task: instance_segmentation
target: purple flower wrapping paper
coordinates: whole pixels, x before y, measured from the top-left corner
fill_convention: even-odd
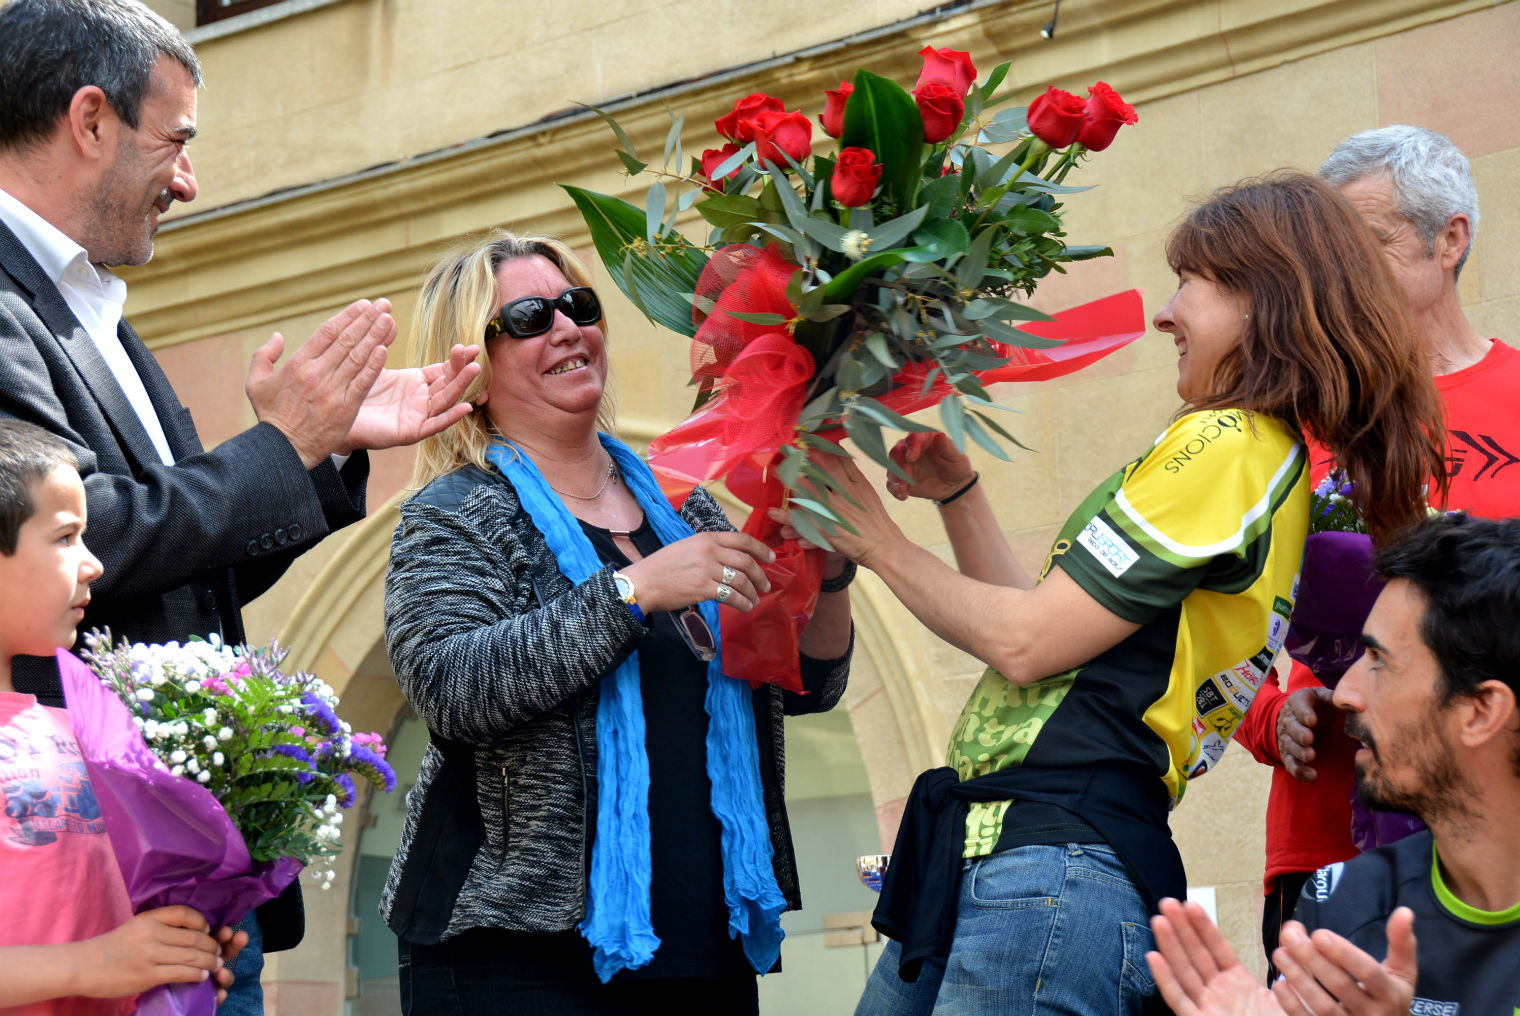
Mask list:
[[[291,857],[254,867],[241,835],[215,796],[193,781],[167,772],[147,747],[128,709],[84,663],[70,653],[59,650],[57,657],[71,723],[92,783],[134,912],[175,904],[188,905],[204,915],[213,929],[236,924],[254,907],[277,896],[294,880],[303,866]],[[139,997],[139,1016],[214,1016],[216,988],[210,979],[197,984],[160,985]]]

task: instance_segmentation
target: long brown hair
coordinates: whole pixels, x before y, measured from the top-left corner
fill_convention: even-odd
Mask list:
[[[1375,540],[1425,515],[1427,483],[1433,497],[1447,487],[1441,409],[1422,342],[1377,241],[1350,204],[1330,187],[1309,174],[1283,171],[1221,189],[1195,208],[1169,238],[1166,251],[1171,268],[1207,277],[1241,296],[1249,307],[1242,340],[1217,366],[1209,396],[1195,401],[1190,409],[1235,407],[1269,414],[1327,446],[1355,486],[1353,496]]]

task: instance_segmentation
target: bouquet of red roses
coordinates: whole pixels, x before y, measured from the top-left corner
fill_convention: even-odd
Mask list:
[[[838,148],[814,155],[813,121],[769,95],[752,93],[714,123],[725,144],[686,160],[681,140],[682,118],[674,116],[660,169],[644,162],[616,120],[601,111],[620,143],[619,156],[630,173],[653,175],[645,206],[567,186],[589,226],[594,245],[615,282],[652,321],[692,337],[691,370],[697,393],[694,416],[650,447],[650,464],[674,498],[713,478],[756,509],[745,530],[778,545],[764,509],[790,500],[793,524],[817,546],[839,519],[829,506],[830,481],[808,456],[838,453],[841,436],[894,472],[881,429],[934,430],[905,414],[937,404],[944,431],[963,449],[969,440],[1006,459],[997,437],[1018,443],[994,418],[989,383],[1052,377],[1078,369],[1144,333],[1138,294],[1129,292],[1054,318],[1024,303],[1042,277],[1067,263],[1112,254],[1107,246],[1067,244],[1062,224],[1062,199],[1081,190],[1063,182],[1088,153],[1104,149],[1136,113],[1103,82],[1086,101],[1052,88],[1025,108],[1004,108],[1012,94],[999,92],[1010,65],[1000,65],[980,84],[968,53],[925,47],[923,69],[913,90],[865,70],[827,92],[819,123]],[[779,548],[796,571],[771,578],[784,592],[747,616],[739,624],[778,636],[811,611],[809,564],[794,548]],[[705,244],[696,244],[673,228],[677,216],[693,207],[712,228]],[[758,639],[731,640],[726,629],[725,648],[750,644],[774,667],[778,644]]]

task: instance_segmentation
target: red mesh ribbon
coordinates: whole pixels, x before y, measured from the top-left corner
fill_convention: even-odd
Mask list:
[[[817,604],[824,552],[804,550],[794,541],[781,539],[778,525],[768,517],[767,509],[783,505],[786,491],[778,481],[746,467],[737,471],[729,488],[754,506],[741,531],[758,538],[775,552],[775,561],[763,567],[772,587],[749,613],[732,610],[719,611],[725,674],[749,682],[753,688],[763,683],[775,683],[793,693],[804,694],[799,662],[800,636]]]
[[[786,288],[798,267],[786,259],[777,245],[773,243],[762,249],[746,244],[732,244],[716,251],[699,276],[692,320],[698,327],[691,350],[692,375],[699,383],[724,381],[728,370],[743,349],[760,336],[777,330],[775,325],[760,325],[732,317],[731,313],[775,313],[789,320],[795,316],[796,308],[786,299]],[[701,310],[708,300],[715,305],[710,315]]]

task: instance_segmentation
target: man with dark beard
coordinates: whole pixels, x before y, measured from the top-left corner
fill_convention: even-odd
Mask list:
[[[1346,714],[1345,731],[1362,743],[1355,757],[1358,793],[1370,807],[1410,811],[1425,821],[1428,830],[1317,871],[1308,881],[1274,959],[1283,976],[1270,993],[1251,981],[1202,912],[1166,901],[1153,923],[1160,951],[1150,959],[1163,995],[1179,1014],[1368,1012],[1442,1016],[1520,1013],[1520,666],[1520,518],[1497,521],[1456,514],[1429,519],[1377,554],[1375,571],[1388,581],[1362,631],[1366,652],[1335,688],[1334,704]]]

